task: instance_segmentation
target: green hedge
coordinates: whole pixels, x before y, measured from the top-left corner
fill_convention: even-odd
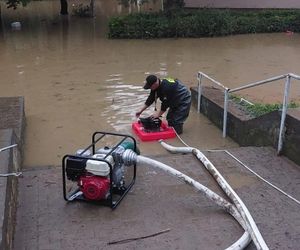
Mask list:
[[[300,28],[300,10],[272,10],[250,11],[218,10],[203,9],[194,11],[178,11],[170,12],[148,13],[132,14],[125,16],[112,17],[109,22],[109,29],[108,36],[111,38],[159,38],[182,37],[201,37],[222,36],[235,34],[256,33],[281,32],[290,31],[299,32]]]

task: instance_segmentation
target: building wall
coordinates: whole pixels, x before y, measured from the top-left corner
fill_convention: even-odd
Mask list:
[[[197,7],[204,8],[202,7],[211,8],[300,8],[300,1],[298,0],[253,0],[249,1],[243,0],[245,1],[237,0],[185,0],[185,7],[192,7],[199,8]]]

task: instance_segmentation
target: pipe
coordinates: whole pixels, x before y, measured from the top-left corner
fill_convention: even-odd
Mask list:
[[[246,169],[253,174],[258,178],[264,182],[269,185],[273,188],[281,193],[295,202],[299,205],[300,205],[300,201],[295,198],[289,194],[285,192],[281,189],[276,186],[264,178],[260,175],[258,174],[246,165],[231,153],[229,151],[225,150],[206,150],[209,152],[224,152],[234,159],[236,161]]]
[[[276,186],[270,182],[268,181],[260,175],[258,174],[246,165],[231,153],[229,151],[221,149],[217,150],[205,150],[208,152],[224,152],[227,154],[245,168],[261,180],[272,187],[273,188],[281,193],[295,202],[299,205],[300,205],[300,201],[295,198],[289,194],[285,192],[281,189]],[[193,149],[193,148],[183,141],[181,137],[177,134],[175,130],[173,131],[176,133],[177,137],[186,147],[176,147],[183,153],[191,153]],[[160,142],[164,140],[162,140],[157,141]],[[170,146],[167,144],[166,144],[166,145]],[[169,147],[172,148],[172,146]]]
[[[198,82],[198,91],[197,106],[197,112],[200,113],[201,105],[202,89],[202,75],[201,73],[199,77],[199,74],[197,78]]]
[[[4,177],[15,176],[17,177],[22,175],[22,172],[14,172],[12,173],[0,174],[0,177]]]
[[[282,75],[270,78],[265,80],[259,81],[245,85],[244,85],[240,87],[234,88],[228,91],[231,93],[242,90],[256,86],[258,86],[266,83],[270,83],[270,82],[278,80],[283,79],[287,76],[287,74],[283,74],[285,75]]]
[[[246,230],[243,235],[233,244],[224,250],[241,250],[245,248],[251,241],[251,239],[250,235]]]
[[[217,85],[223,89],[227,89],[228,88],[224,86],[224,85],[210,77],[204,73],[202,72],[198,72],[198,77],[199,75],[203,76]]]
[[[167,165],[152,159],[137,154],[131,150],[128,149],[123,153],[122,158],[125,166],[129,166],[135,164],[144,164],[152,167],[161,169],[169,174],[174,176],[185,183],[193,187],[198,191],[205,195],[209,199],[213,201],[224,210],[229,213],[235,218],[245,231],[245,232],[239,240],[232,245],[225,249],[230,250],[238,250],[243,249],[250,243],[251,239],[250,234],[248,233],[246,224],[244,220],[235,206],[227,201],[211,190],[188,176],[175,169],[174,169]]]
[[[17,146],[17,144],[13,144],[13,145],[8,146],[0,149],[0,153],[1,152],[6,150]]]
[[[205,156],[204,154],[197,149],[191,147],[183,150],[182,147],[174,147],[167,144],[161,140],[160,143],[164,148],[173,153],[183,153],[192,152],[203,164],[207,170],[211,173],[223,190],[227,195],[233,202],[243,218],[246,223],[248,231],[258,250],[259,249],[269,249],[265,242],[256,225],[256,224],[247,208],[243,202],[223,177],[213,165]]]
[[[285,88],[284,92],[284,96],[283,100],[281,117],[280,128],[278,142],[277,154],[279,155],[280,154],[282,150],[284,137],[285,131],[284,133],[286,115],[288,107],[288,102],[290,87],[290,78],[292,78],[288,75],[286,78]]]
[[[224,139],[226,137],[227,129],[227,121],[228,107],[229,91],[228,93],[229,89],[225,89],[224,92],[224,104],[223,121],[223,133],[222,135]]]
[[[298,75],[296,75],[292,73],[288,73],[289,76],[295,79],[300,80],[300,76]]]

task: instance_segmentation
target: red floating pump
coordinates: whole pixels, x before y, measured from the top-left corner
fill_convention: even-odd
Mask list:
[[[85,197],[90,200],[99,200],[106,199],[108,194],[109,194],[110,185],[110,181],[108,178],[104,177],[97,176],[91,175],[83,175],[85,176],[81,176],[78,183],[79,183],[80,189]]]

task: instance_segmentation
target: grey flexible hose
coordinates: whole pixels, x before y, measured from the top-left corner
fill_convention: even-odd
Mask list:
[[[194,180],[188,176],[175,169],[174,169],[167,165],[147,157],[141,156],[137,154],[131,150],[126,150],[122,156],[123,161],[126,166],[129,166],[133,164],[143,164],[147,165],[151,167],[158,168],[174,176],[182,181],[187,184],[195,188],[199,192],[203,194],[209,199],[215,202],[219,206],[234,217],[239,223],[245,231],[243,235],[233,244],[225,250],[239,250],[243,249],[251,242],[251,238],[249,233],[247,229],[247,225],[246,223],[237,209],[234,205],[225,200],[217,194],[212,191],[198,182]]]

